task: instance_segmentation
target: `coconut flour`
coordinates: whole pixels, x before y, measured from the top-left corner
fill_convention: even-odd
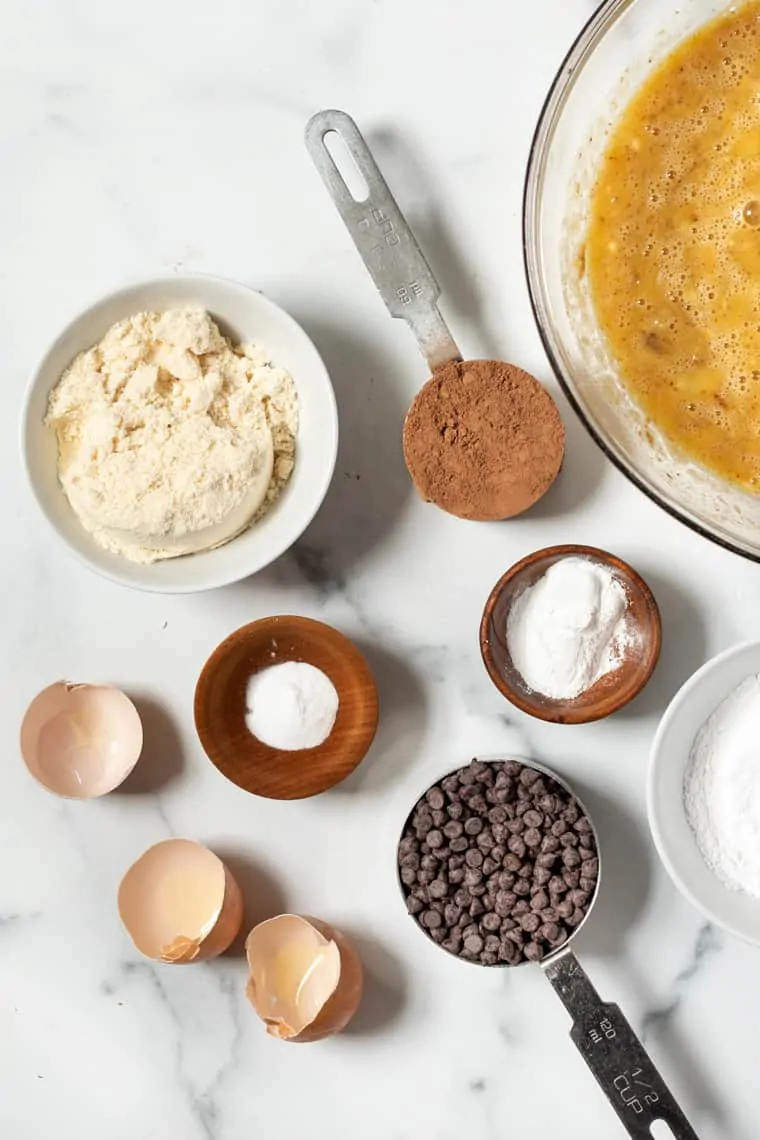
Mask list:
[[[77,357],[51,394],[46,421],[57,433],[59,479],[75,513],[100,546],[138,562],[150,562],[214,547],[230,540],[271,508],[293,469],[298,419],[297,393],[290,374],[270,362],[260,348],[250,345],[233,347],[204,310],[186,308],[157,313],[144,311],[113,325],[100,343]]]

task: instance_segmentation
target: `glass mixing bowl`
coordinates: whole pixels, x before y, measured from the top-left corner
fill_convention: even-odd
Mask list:
[[[590,20],[571,49],[549,93],[536,130],[527,175],[524,204],[524,245],[527,277],[536,320],[551,363],[574,408],[602,449],[635,484],[670,513],[713,541],[760,562],[760,498],[744,492],[676,452],[628,395],[597,321],[582,258],[592,188],[611,129],[644,78],[680,41],[726,8],[726,0],[607,0]]]

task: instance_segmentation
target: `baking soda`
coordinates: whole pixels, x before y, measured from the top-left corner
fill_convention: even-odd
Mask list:
[[[568,557],[554,563],[538,581],[518,595],[510,610],[507,625],[508,648],[512,662],[530,689],[554,700],[574,699],[620,665],[631,636],[627,621],[627,597],[622,584],[606,566],[586,558]]]
[[[272,666],[254,674],[248,681],[246,693],[246,726],[251,733],[264,744],[283,751],[294,751],[316,747],[322,744],[331,733],[338,713],[339,699],[337,691],[331,680],[320,670],[309,663],[292,661]]]

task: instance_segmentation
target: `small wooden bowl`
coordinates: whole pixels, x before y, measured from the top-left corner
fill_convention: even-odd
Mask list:
[[[568,545],[548,548],[534,553],[514,565],[495,586],[485,606],[480,629],[481,655],[492,681],[505,698],[523,711],[541,720],[561,724],[583,724],[602,719],[618,711],[636,697],[651,678],[660,654],[662,633],[659,609],[651,591],[641,576],[622,560],[600,549],[584,546]],[[572,700],[556,700],[530,690],[513,664],[507,645],[507,623],[509,611],[517,596],[543,576],[553,564],[566,557],[584,557],[603,564],[614,573],[627,594],[629,619],[637,628],[638,636],[628,649],[620,666],[604,676],[591,688]]]
[[[194,708],[196,730],[208,758],[229,780],[250,793],[272,799],[286,800],[310,797],[328,790],[351,774],[367,754],[377,728],[379,709],[377,687],[365,658],[347,638],[328,625],[301,616],[276,616],[255,621],[235,631],[217,647],[203,668],[196,686]],[[257,740],[246,727],[246,690],[249,677],[259,670],[289,661],[308,662],[326,674],[339,692],[339,708],[333,730],[322,746],[294,751],[279,751]]]

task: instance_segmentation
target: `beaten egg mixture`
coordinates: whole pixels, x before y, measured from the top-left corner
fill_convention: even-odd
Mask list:
[[[591,218],[584,257],[598,319],[633,397],[679,451],[747,490],[760,494],[760,3],[754,2],[728,11],[678,47],[648,79],[612,134],[593,195]]]

